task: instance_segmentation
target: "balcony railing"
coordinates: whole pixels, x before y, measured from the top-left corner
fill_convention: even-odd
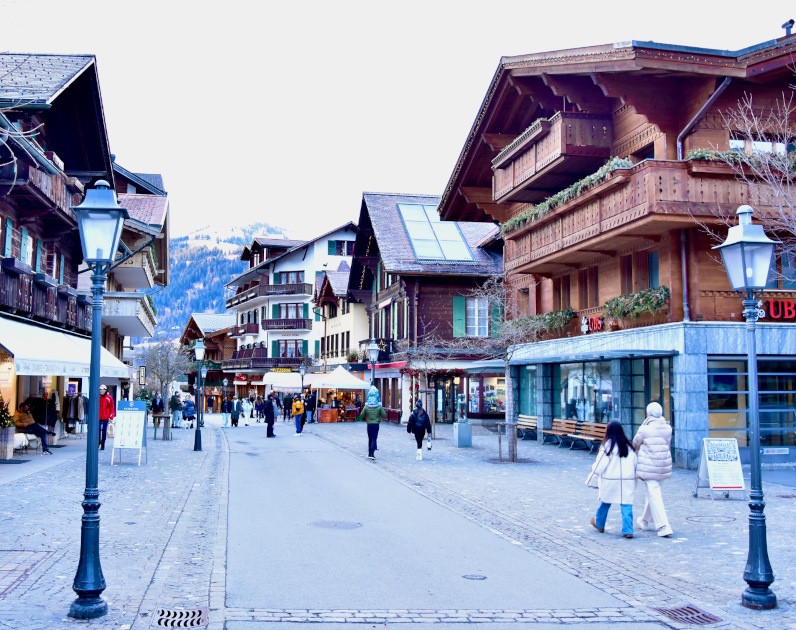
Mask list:
[[[226,308],[229,309],[259,297],[267,297],[283,295],[313,295],[312,285],[308,283],[296,283],[294,284],[279,284],[275,285],[263,284],[241,291],[226,300]]]
[[[27,199],[27,203],[37,206],[49,208],[57,208],[74,219],[70,206],[80,205],[81,195],[77,190],[79,183],[68,185],[67,178],[63,173],[52,175],[19,160],[16,164],[16,174],[9,168],[0,171],[0,186],[13,186],[14,196]]]
[[[262,321],[262,326],[263,330],[312,330],[312,319],[304,318],[286,318],[284,319],[267,319]]]
[[[228,360],[222,362],[222,369],[226,371],[245,369],[257,369],[281,367],[297,367],[301,364],[306,362],[309,357],[267,357],[267,351],[264,347],[234,351],[232,359]]]
[[[715,162],[645,160],[629,170],[615,171],[608,179],[553,210],[546,216],[530,221],[523,227],[505,235],[504,266],[506,270],[524,273],[543,273],[561,270],[561,264],[578,264],[578,251],[584,249],[583,260],[592,260],[595,256],[587,250],[592,246],[602,251],[615,251],[636,244],[655,231],[648,222],[658,219],[666,224],[657,232],[695,225],[694,216],[713,217],[717,208],[734,209],[748,201],[749,190],[734,178],[730,168]],[[634,236],[633,226],[645,222],[641,236]]]
[[[498,202],[515,201],[539,201],[549,195],[549,190],[557,186],[563,187],[598,168],[605,159],[609,157],[612,138],[612,125],[610,116],[572,112],[559,112],[549,120],[539,121],[523,133],[493,160],[493,199]]]
[[[139,292],[106,292],[104,296],[102,319],[103,323],[117,329],[119,333],[127,336],[144,337],[150,337],[154,335],[154,331],[157,321],[146,294]]]
[[[247,324],[238,325],[233,328],[230,334],[231,337],[241,337],[247,335],[257,335],[259,332],[259,324],[255,323],[245,323]]]

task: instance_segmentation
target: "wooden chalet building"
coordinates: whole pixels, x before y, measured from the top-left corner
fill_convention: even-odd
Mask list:
[[[710,248],[716,244],[697,223],[702,222],[727,233],[717,214],[731,215],[750,199],[748,190],[711,151],[785,151],[766,137],[744,142],[737,129],[727,128],[722,116],[748,94],[765,114],[792,89],[796,35],[731,52],[636,41],[502,58],[441,199],[440,213],[443,220],[500,222],[505,240],[504,263],[523,313],[530,316],[558,312],[573,315],[567,329],[520,349],[512,359],[516,411],[537,416],[541,427],[549,428],[554,417],[603,422],[616,418],[635,434],[650,400],[660,401],[674,428],[673,448],[678,467],[697,466],[703,437],[736,437],[747,456],[746,365],[741,299],[731,291],[724,268]],[[796,299],[796,273],[788,256],[779,260],[779,276],[762,298],[767,317],[758,325],[763,461],[795,459],[793,393],[796,388],[796,313],[781,306]],[[758,218],[772,208],[756,207]],[[638,312],[628,315],[628,302]]]
[[[373,337],[382,349],[374,374],[390,421],[406,421],[417,397],[433,389],[433,396],[424,397],[436,422],[453,422],[457,393],[468,394],[468,405],[475,404],[471,417],[497,420],[503,417],[501,390],[505,398],[504,376],[502,370],[483,372],[472,356],[452,355],[439,348],[428,347],[433,336],[449,340],[456,337],[489,335],[489,313],[473,298],[467,297],[474,287],[490,275],[503,273],[500,251],[478,246],[497,229],[489,223],[441,222],[437,210],[439,197],[407,194],[364,193],[362,201],[348,291],[350,299],[366,304],[369,323],[369,337],[358,341],[363,351]],[[482,402],[487,398],[494,403],[492,407]]]
[[[187,347],[202,338],[206,349],[204,363],[208,370],[205,384],[205,397],[204,404],[207,405],[207,397],[211,396],[219,402],[224,395],[231,396],[233,392],[233,384],[234,374],[225,374],[222,369],[223,361],[231,359],[237,347],[236,341],[232,334],[236,321],[235,314],[192,313],[180,337],[180,343],[183,347]],[[198,384],[197,364],[195,363],[191,371],[187,372],[189,392],[195,395]],[[226,391],[223,382],[225,377],[228,381]],[[214,409],[218,412],[219,406],[214,404]]]

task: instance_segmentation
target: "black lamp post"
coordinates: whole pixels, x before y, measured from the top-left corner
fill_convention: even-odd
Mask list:
[[[374,338],[372,338],[370,343],[367,349],[368,356],[371,363],[371,386],[375,386],[375,365],[378,359],[379,353],[379,347]]]
[[[729,229],[726,241],[713,249],[719,249],[733,289],[742,296],[746,326],[749,395],[749,420],[751,476],[749,527],[749,546],[747,562],[743,576],[748,585],[742,595],[741,605],[754,609],[774,609],[777,605],[776,595],[768,588],[775,578],[768,558],[760,454],[760,426],[755,324],[758,318],[757,299],[766,287],[772,262],[774,258],[776,242],[767,237],[761,225],[752,224],[753,207],[743,205],[737,209],[739,224]]]
[[[195,357],[199,364],[199,368],[197,371],[197,375],[199,379],[198,398],[198,403],[197,419],[195,431],[194,451],[202,451],[202,445],[200,423],[201,416],[202,378],[203,361],[205,354],[205,348],[203,339],[198,339],[194,346],[194,351]]]
[[[71,208],[77,219],[84,259],[92,272],[92,328],[89,382],[88,431],[86,465],[86,481],[84,493],[79,563],[73,583],[73,589],[79,597],[70,606],[69,616],[78,619],[93,619],[107,614],[107,603],[100,597],[106,586],[99,557],[99,531],[100,525],[98,491],[99,405],[101,335],[103,300],[107,274],[115,259],[125,219],[129,217],[127,210],[118,205],[115,193],[106,181],[98,180],[93,189],[87,190],[83,204]]]

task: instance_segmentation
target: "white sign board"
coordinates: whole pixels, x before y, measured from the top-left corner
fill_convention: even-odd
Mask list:
[[[714,493],[719,492],[728,498],[731,491],[739,491],[745,494],[745,484],[737,440],[733,438],[703,438],[703,443],[697,481],[697,488],[693,494],[696,498],[699,487],[710,487],[711,497],[714,500]]]
[[[142,401],[119,401],[114,422],[114,438],[111,465],[113,465],[115,451],[123,449],[135,449],[139,451],[138,463],[140,467],[142,450],[145,446],[146,403]]]

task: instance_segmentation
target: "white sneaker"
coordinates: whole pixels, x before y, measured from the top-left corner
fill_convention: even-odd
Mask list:
[[[656,529],[652,526],[646,521],[640,518],[637,521],[638,526],[641,530],[650,531]]]
[[[672,535],[673,531],[669,524],[657,530],[659,531],[656,534],[660,537],[668,537]]]
[[[417,449],[416,461],[417,460],[422,460],[422,447],[421,449]]]

